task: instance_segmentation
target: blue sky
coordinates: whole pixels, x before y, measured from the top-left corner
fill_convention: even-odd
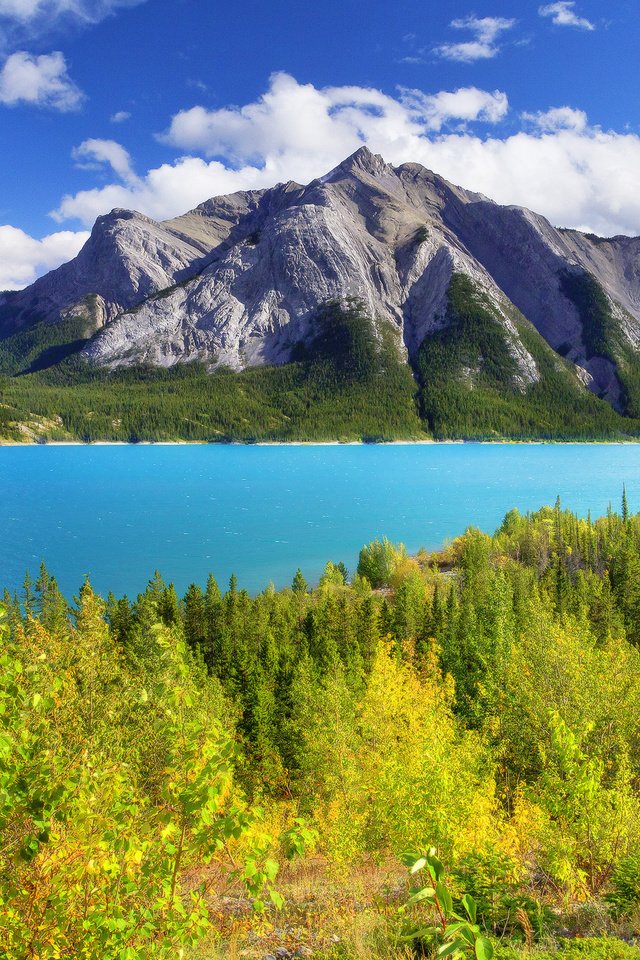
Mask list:
[[[77,252],[96,216],[116,206],[133,207],[160,220],[177,214],[215,194],[320,176],[364,142],[392,163],[418,160],[450,179],[502,202],[528,205],[558,223],[603,233],[640,233],[640,108],[637,64],[640,45],[639,0],[536,0],[486,0],[482,2],[413,0],[325,0],[320,4],[279,0],[220,3],[216,0],[0,0],[0,173],[0,288],[19,287]]]

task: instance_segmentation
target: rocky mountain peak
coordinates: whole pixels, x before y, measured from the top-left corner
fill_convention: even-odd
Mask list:
[[[350,176],[358,178],[363,175],[370,177],[378,177],[388,175],[394,175],[394,169],[390,164],[386,163],[382,156],[375,154],[366,146],[362,146],[326,175],[321,178],[322,182],[330,182]]]
[[[518,324],[532,324],[556,353],[571,363],[584,384],[616,405],[623,403],[624,391],[617,358],[640,349],[640,243],[623,237],[608,240],[554,228],[544,218],[518,207],[504,207],[449,182],[416,162],[394,167],[363,145],[334,169],[306,187],[291,181],[266,190],[240,192],[207,200],[193,211],[160,224],[134,211],[115,209],[97,220],[90,239],[77,257],[6,301],[0,312],[0,336],[43,319],[50,323],[93,307],[97,332],[82,354],[88,361],[113,367],[145,362],[167,366],[194,359],[238,369],[257,364],[288,362],[298,344],[312,337],[314,319],[328,301],[359,300],[374,324],[387,323],[404,355],[414,359],[424,342],[448,324],[448,297],[453,275],[464,275],[491,309],[515,365],[514,382],[524,389],[540,375]],[[599,319],[591,319],[588,294],[596,303]],[[471,380],[484,361],[468,365]]]
[[[128,221],[138,219],[147,222],[153,222],[150,218],[136,211],[123,208],[113,208],[110,212],[97,218],[94,228],[99,225],[104,225],[120,221]]]

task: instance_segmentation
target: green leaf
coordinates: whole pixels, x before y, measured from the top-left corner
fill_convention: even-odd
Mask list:
[[[272,902],[277,910],[281,910],[284,905],[284,897],[278,892],[274,890],[269,890],[269,896]]]
[[[447,925],[445,931],[445,936],[450,937],[457,933],[459,933],[462,928],[468,928],[468,923],[465,921],[459,921]]]
[[[442,863],[437,857],[433,848],[428,855],[428,868],[432,878],[439,883],[444,875],[444,868]]]
[[[468,894],[465,894],[462,899],[462,904],[468,916],[472,923],[476,923],[477,909],[476,902],[472,896]]]
[[[494,953],[493,946],[487,938],[483,937],[478,937],[475,942],[475,953],[477,960],[492,960]]]
[[[460,928],[459,933],[459,937],[466,941],[469,946],[474,947],[475,942],[476,938],[476,934],[471,927],[467,924],[463,924]]]
[[[425,887],[418,891],[409,898],[407,905],[414,904],[426,900],[434,901],[435,891],[433,887]]]
[[[452,896],[442,883],[438,883],[436,886],[435,891],[436,896],[441,907],[446,916],[448,916],[452,913],[453,905]]]
[[[441,945],[436,956],[441,957],[451,956],[464,950],[465,945],[463,941],[457,940]]]

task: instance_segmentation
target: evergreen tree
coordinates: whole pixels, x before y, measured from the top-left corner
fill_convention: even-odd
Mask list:
[[[208,634],[205,597],[200,587],[192,583],[187,590],[183,602],[183,623],[185,638],[191,647],[199,649],[204,652],[207,645]]]
[[[298,568],[292,582],[292,589],[295,594],[306,594],[308,591],[308,584],[304,577],[300,568]]]

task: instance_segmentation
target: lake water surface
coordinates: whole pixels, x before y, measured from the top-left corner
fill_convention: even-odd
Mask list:
[[[192,580],[204,584],[210,570],[224,587],[234,571],[241,585],[255,593],[272,581],[279,587],[289,583],[299,565],[309,582],[316,582],[327,559],[342,560],[353,571],[361,545],[379,536],[404,542],[410,551],[437,546],[472,524],[492,533],[508,509],[533,510],[560,497],[563,504],[583,514],[604,512],[611,501],[617,509],[624,481],[632,510],[640,508],[640,445],[527,444],[509,445],[444,444],[440,445],[292,446],[191,445],[187,446],[33,446],[0,448],[0,583],[13,589],[21,583],[27,567],[34,576],[42,559],[70,598],[88,573],[97,591],[134,595],[143,588],[156,567],[182,594]]]

